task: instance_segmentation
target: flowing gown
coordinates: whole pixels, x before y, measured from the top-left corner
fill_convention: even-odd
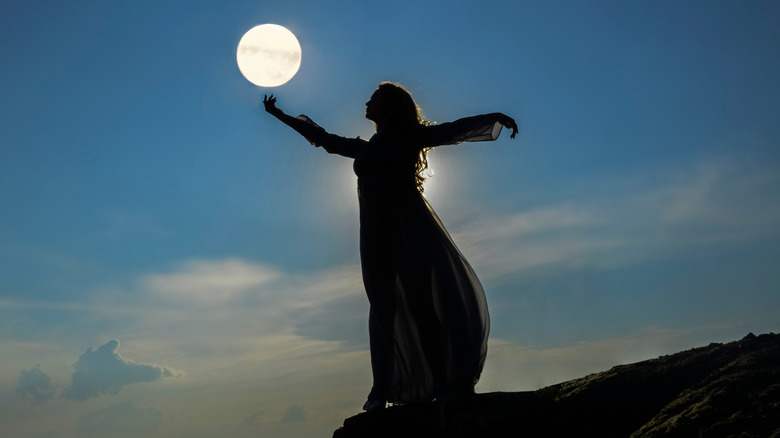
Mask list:
[[[327,133],[304,116],[297,117],[310,123],[314,129],[305,135],[310,142],[331,152],[354,159],[354,170],[357,175],[360,216],[360,250],[363,282],[370,303],[369,324],[371,359],[374,383],[369,399],[385,400],[395,403],[423,402],[438,397],[465,395],[471,393],[480,376],[487,353],[489,318],[484,291],[472,268],[456,246],[440,220],[415,185],[415,165],[420,149],[469,141],[496,140],[502,128],[495,113],[465,118],[439,125],[423,126],[397,137],[378,133],[369,140],[351,139]]]

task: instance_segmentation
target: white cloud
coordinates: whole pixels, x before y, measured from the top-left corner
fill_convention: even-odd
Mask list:
[[[163,419],[163,414],[155,408],[149,407],[143,407],[124,401],[115,403],[89,413],[78,418],[76,430],[76,435],[81,438],[101,438],[105,437],[120,438],[138,438],[147,437],[157,430]]]
[[[16,392],[26,400],[35,405],[47,402],[53,398],[56,392],[49,376],[40,369],[40,365],[28,370],[21,370],[17,383]]]
[[[161,296],[176,299],[187,300],[194,303],[210,303],[227,301],[240,296],[250,290],[269,283],[280,276],[278,272],[265,266],[252,264],[239,259],[228,259],[218,261],[196,260],[185,262],[178,271],[173,273],[148,275],[142,279],[142,284],[150,291]]]
[[[123,386],[128,384],[153,381],[165,377],[181,376],[181,372],[169,368],[137,363],[123,358],[116,352],[119,347],[119,340],[112,340],[99,348],[91,347],[82,354],[74,365],[75,371],[72,376],[71,386],[64,393],[65,397],[81,400],[107,393],[112,394],[118,393]]]

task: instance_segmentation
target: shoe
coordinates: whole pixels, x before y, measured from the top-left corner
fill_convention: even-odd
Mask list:
[[[376,400],[369,399],[363,406],[363,410],[370,412],[375,412],[386,408],[386,401],[382,400]]]

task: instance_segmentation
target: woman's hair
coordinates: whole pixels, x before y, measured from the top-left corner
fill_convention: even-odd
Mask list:
[[[420,108],[417,106],[408,90],[398,84],[391,82],[383,82],[378,86],[377,90],[383,97],[383,103],[388,114],[392,114],[392,122],[395,127],[412,132],[421,126],[429,126],[431,123],[423,119]],[[426,179],[426,175],[428,168],[427,152],[430,148],[421,149],[417,160],[415,164],[415,180],[418,190],[422,193],[424,190],[423,184]]]

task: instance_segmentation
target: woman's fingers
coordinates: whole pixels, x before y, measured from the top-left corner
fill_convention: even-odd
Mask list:
[[[277,99],[271,94],[270,96],[266,95],[264,95],[263,103],[267,112],[273,113],[278,110],[275,106]]]
[[[505,118],[501,121],[502,125],[503,125],[507,128],[512,130],[512,132],[510,136],[510,138],[515,138],[515,137],[518,132],[518,128],[516,122],[511,117],[504,115]]]

